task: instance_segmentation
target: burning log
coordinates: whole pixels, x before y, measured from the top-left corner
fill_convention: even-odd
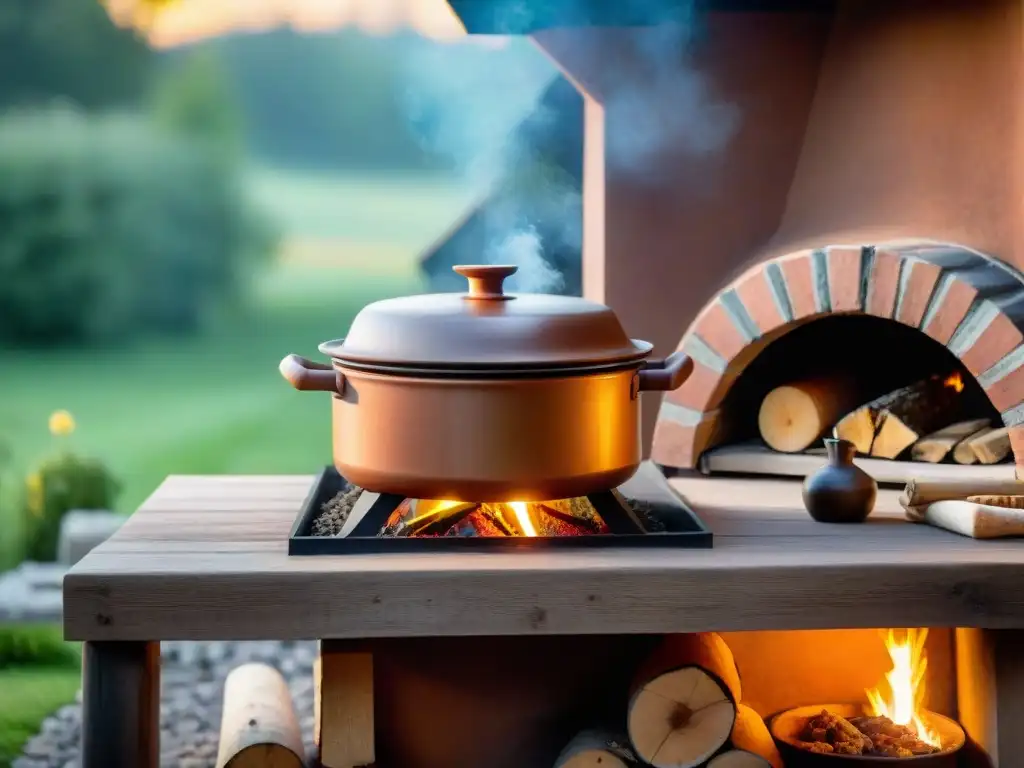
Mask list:
[[[443,535],[477,508],[478,504],[449,501],[430,501],[405,499],[391,515],[385,527],[389,534],[396,537],[408,537],[428,535]]]
[[[827,379],[823,378],[790,383],[773,389],[762,401],[758,417],[758,424],[761,437],[772,449],[782,452],[797,452],[805,450],[825,434],[841,416],[857,405],[855,396],[846,379]]]
[[[928,435],[914,443],[911,449],[911,456],[916,461],[922,461],[930,463],[939,463],[965,439],[977,434],[980,430],[989,428],[990,423],[988,419],[979,419],[954,423]]]
[[[707,768],[783,768],[783,761],[764,721],[755,711],[740,703],[737,707],[736,719],[730,739],[730,749],[719,754],[707,764]]]
[[[908,386],[897,389],[868,402],[840,419],[834,429],[835,437],[852,442],[860,453],[892,460],[916,442],[924,434],[930,433],[948,421],[949,414],[956,411],[959,395],[965,385],[959,372],[948,376],[932,376]]]
[[[736,705],[741,699],[740,679],[732,653],[723,639],[715,633],[701,633],[669,636],[642,667],[636,678],[628,708],[628,734],[636,754],[645,762],[657,768],[690,768],[703,764],[730,739],[736,719]]]
[[[626,738],[603,730],[586,730],[574,737],[557,758],[554,768],[629,768],[640,764],[629,747]]]
[[[281,768],[303,768],[305,752],[297,718],[286,682],[277,670],[264,664],[248,663],[233,669],[225,681],[223,714],[221,723],[219,749],[216,764],[217,768],[260,768],[271,765]]]

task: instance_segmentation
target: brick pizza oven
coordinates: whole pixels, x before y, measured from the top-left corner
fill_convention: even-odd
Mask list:
[[[612,306],[635,336],[651,339],[662,354],[681,346],[696,360],[696,372],[681,389],[646,409],[645,435],[654,461],[670,467],[693,468],[706,450],[731,439],[730,394],[752,364],[794,331],[833,317],[872,318],[862,333],[852,325],[840,335],[851,356],[942,356],[961,363],[1009,429],[1016,466],[1024,468],[1024,309],[1021,148],[1024,95],[1024,17],[1021,0],[709,1],[688,18],[695,31],[684,55],[657,60],[658,73],[699,74],[710,108],[732,108],[739,119],[720,152],[693,152],[681,142],[665,142],[648,161],[659,170],[656,179],[611,161],[615,142],[635,129],[627,110],[666,123],[688,119],[679,103],[652,84],[650,52],[643,42],[652,18],[631,19],[637,26],[579,26],[538,23],[532,38],[553,58],[585,97],[583,284],[585,295]],[[495,20],[473,19],[468,0],[461,12],[471,31]],[[666,13],[683,5],[665,2],[658,6]],[[821,351],[805,345],[804,356],[812,359]]]

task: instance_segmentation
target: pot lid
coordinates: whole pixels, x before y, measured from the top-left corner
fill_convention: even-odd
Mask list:
[[[632,340],[626,335],[615,313],[605,305],[576,297],[543,294],[505,294],[502,282],[518,270],[514,265],[454,266],[454,271],[468,279],[468,292],[433,294],[388,299],[368,305],[355,317],[347,338],[322,344],[319,350],[341,362],[411,368],[575,367],[632,361],[649,355],[652,347],[646,342]]]

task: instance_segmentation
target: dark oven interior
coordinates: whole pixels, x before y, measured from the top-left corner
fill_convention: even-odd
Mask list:
[[[823,436],[849,437],[848,430],[842,433],[833,426],[852,413],[869,411],[877,423],[886,411],[902,419],[919,437],[909,444],[906,439],[884,449],[876,436],[874,449],[867,443],[858,446],[859,454],[888,459],[953,463],[953,449],[961,439],[983,437],[984,429],[1005,433],[998,413],[976,380],[946,347],[911,326],[869,315],[835,315],[811,320],[767,344],[737,378],[720,407],[720,429],[716,446],[744,444],[760,450],[770,450],[764,431],[762,411],[767,396],[779,387],[813,380],[826,406],[826,430],[798,452],[821,454]],[[949,452],[940,456],[925,439],[939,433],[948,435]],[[1007,452],[986,464],[1011,461],[1008,439],[1001,433]],[[922,401],[921,408],[908,408],[908,397]],[[939,392],[938,400],[920,391]],[[931,380],[935,386],[922,388],[921,383]]]

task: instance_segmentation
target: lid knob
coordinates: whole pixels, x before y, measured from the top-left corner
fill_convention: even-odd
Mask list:
[[[478,300],[501,300],[512,298],[503,294],[503,283],[505,279],[518,271],[518,267],[514,265],[458,265],[453,267],[454,271],[468,280],[469,286],[468,294],[464,298]]]

